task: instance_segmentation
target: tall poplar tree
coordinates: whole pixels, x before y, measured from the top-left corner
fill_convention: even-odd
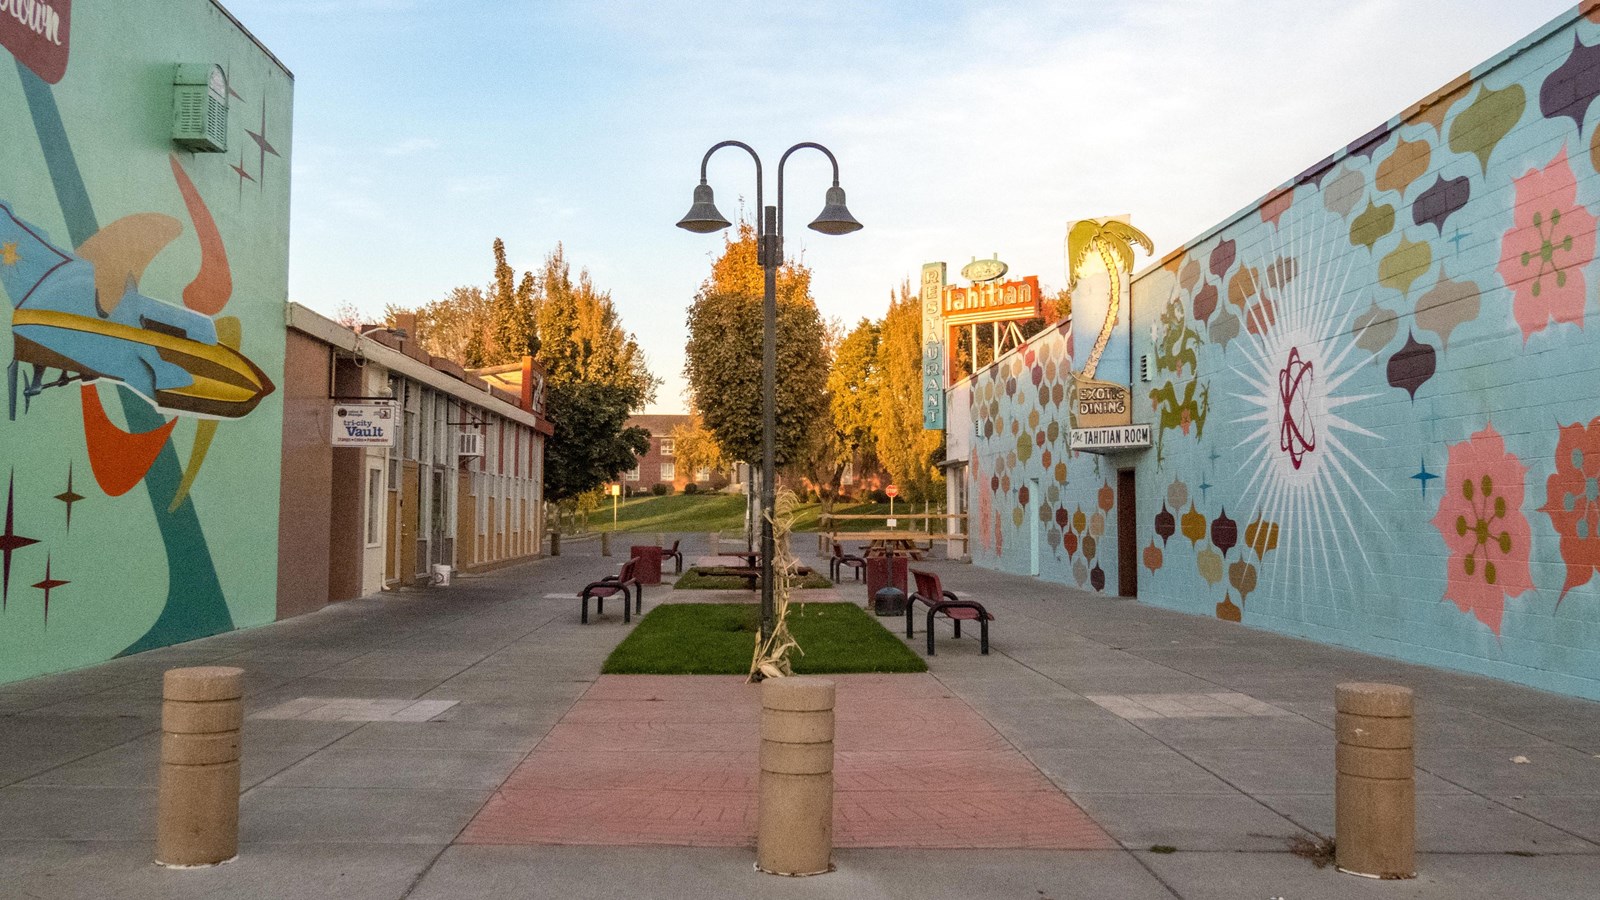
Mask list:
[[[547,256],[538,284],[542,290],[535,317],[540,359],[546,370],[547,410],[557,429],[546,445],[545,498],[557,502],[573,498],[612,480],[635,465],[637,457],[648,451],[648,430],[627,425],[627,418],[653,401],[659,381],[650,373],[643,353],[633,335],[625,331],[609,293],[595,287],[585,269],[574,283],[561,245]]]
[[[536,355],[538,348],[536,309],[538,303],[536,283],[532,272],[524,272],[520,280],[516,279],[514,270],[507,262],[504,243],[498,236],[492,244],[495,263],[490,301],[493,330],[493,342],[486,350],[486,364],[515,362],[525,355]]]
[[[876,441],[878,459],[908,499],[914,502],[936,499],[937,490],[943,480],[934,465],[943,457],[944,436],[942,431],[923,430],[921,315],[920,301],[907,282],[903,282],[896,298],[892,292],[889,309],[881,323],[877,362],[879,381]]]

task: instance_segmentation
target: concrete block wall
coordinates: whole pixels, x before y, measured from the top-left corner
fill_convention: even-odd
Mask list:
[[[1048,332],[974,381],[975,562],[1027,572],[1035,528],[1046,551],[1038,567],[1043,578],[1117,592],[1115,530],[1110,523],[1116,467],[1136,468],[1141,600],[1409,660],[1471,671],[1600,700],[1600,328],[1597,219],[1600,209],[1600,14],[1587,2],[1392,119],[1140,274],[1133,283],[1133,354],[1152,357],[1153,378],[1133,385],[1138,420],[1153,423],[1157,448],[1116,459],[1074,455],[1065,448],[1066,409],[1038,391],[1061,382],[1062,335]]]

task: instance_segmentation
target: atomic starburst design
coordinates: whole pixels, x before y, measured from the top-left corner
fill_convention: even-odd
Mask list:
[[[1348,442],[1355,437],[1380,439],[1378,435],[1351,422],[1342,411],[1376,395],[1352,393],[1348,384],[1366,358],[1356,347],[1351,320],[1360,307],[1344,296],[1358,252],[1339,252],[1341,242],[1315,228],[1283,228],[1276,233],[1294,238],[1265,242],[1266,259],[1251,263],[1264,271],[1277,260],[1294,259],[1297,270],[1293,278],[1279,281],[1270,291],[1274,315],[1241,337],[1253,344],[1235,369],[1247,390],[1234,396],[1251,410],[1239,420],[1249,428],[1236,447],[1248,455],[1240,470],[1252,473],[1241,498],[1260,519],[1281,524],[1285,545],[1274,561],[1280,583],[1295,574],[1303,591],[1312,583],[1355,575],[1365,558],[1361,535],[1379,526],[1362,495],[1381,483]]]

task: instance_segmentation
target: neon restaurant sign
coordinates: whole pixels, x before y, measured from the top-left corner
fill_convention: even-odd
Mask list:
[[[1037,276],[1028,276],[1016,281],[976,283],[969,287],[946,287],[943,294],[943,317],[946,327],[952,326],[1032,319],[1042,316],[1042,299]]]

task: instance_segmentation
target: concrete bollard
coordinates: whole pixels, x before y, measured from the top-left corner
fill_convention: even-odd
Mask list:
[[[712,556],[720,555],[720,544],[721,536],[720,531],[708,532],[708,553]]]
[[[763,682],[758,813],[757,868],[769,874],[798,876],[820,874],[832,871],[833,756],[835,685],[831,680],[805,677],[770,678]]]
[[[561,551],[560,547],[561,539],[560,532],[551,532],[550,537],[550,542],[551,546],[550,553],[551,556],[561,556]]]
[[[609,557],[612,555],[611,544],[611,532],[607,531],[602,531],[600,536],[601,548],[601,555],[604,557]]]
[[[242,723],[242,669],[228,667],[192,667],[165,671],[161,763],[159,779],[156,863],[169,867],[209,866],[237,857],[240,784],[240,730]]]
[[[1415,878],[1415,838],[1416,830],[1413,727],[1413,691],[1401,686],[1371,683],[1347,683],[1336,686],[1336,731],[1335,852],[1337,868],[1347,873],[1386,879]]]

